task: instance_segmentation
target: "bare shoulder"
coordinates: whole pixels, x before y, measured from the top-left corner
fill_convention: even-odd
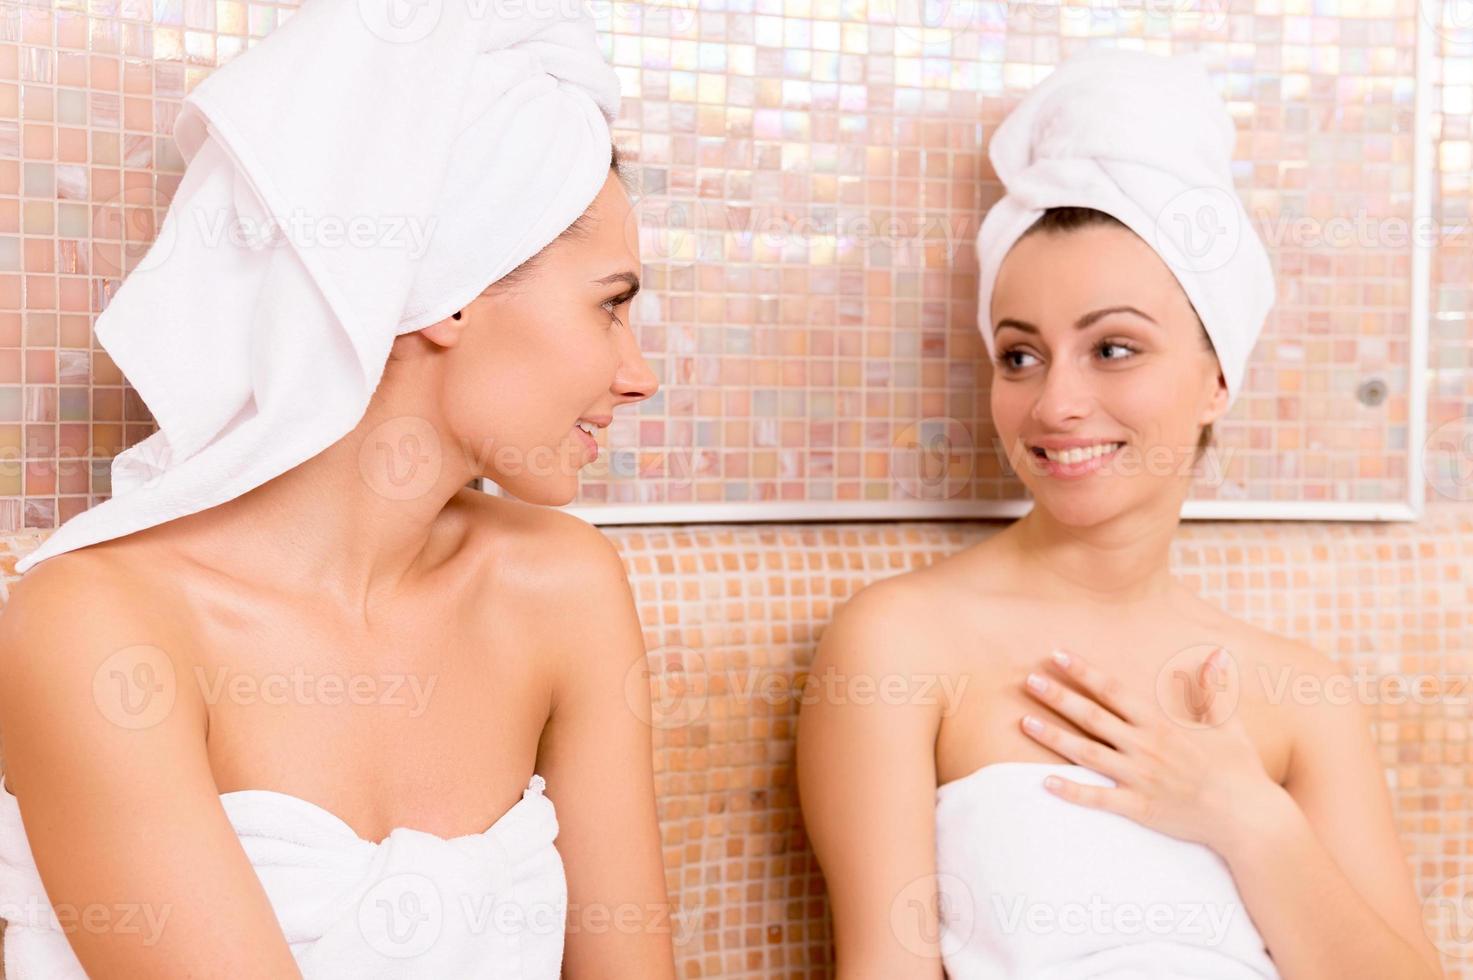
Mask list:
[[[988,542],[983,541],[924,566],[871,582],[851,595],[836,611],[829,628],[876,637],[895,660],[913,665],[922,663],[943,670],[956,636],[973,633],[977,625],[1008,621],[994,614],[1006,606],[1008,598],[1001,579],[987,561]]]
[[[291,955],[273,911],[220,803],[205,745],[207,718],[200,689],[188,680],[192,654],[161,599],[143,594],[110,550],[62,554],[31,569],[15,586],[0,621],[0,723],[7,788],[18,800],[29,846],[49,899],[59,912],[90,907],[98,895],[129,895],[131,909],[168,915],[168,930],[102,929],[69,930],[68,939],[88,976],[220,976],[223,961],[235,976],[284,976],[292,969]],[[231,908],[232,929],[223,938],[210,924],[220,908]],[[168,827],[168,847],[152,847],[161,827]]]
[[[7,600],[0,618],[0,629],[30,620],[43,613],[56,611],[57,607],[80,598],[87,582],[95,582],[99,589],[98,598],[105,601],[112,590],[108,587],[116,582],[109,562],[89,549],[64,553],[42,562],[7,586]]]
[[[603,684],[611,670],[620,674],[629,667],[625,660],[643,654],[641,631],[624,565],[616,545],[597,527],[569,513],[554,508],[478,493],[474,504],[483,519],[476,533],[483,536],[477,559],[481,564],[479,593],[486,597],[483,607],[503,616],[512,600],[525,644],[553,671],[549,677],[554,703],[566,700],[571,690],[583,684]],[[617,670],[609,661],[619,659]]]
[[[1192,605],[1191,618],[1210,635],[1221,636],[1248,691],[1261,695],[1276,703],[1292,701],[1295,688],[1302,690],[1312,686],[1341,683],[1349,677],[1334,659],[1308,642],[1279,634],[1231,615],[1192,593],[1182,590]]]
[[[188,644],[181,641],[171,617],[136,568],[122,567],[112,551],[90,549],[49,558],[10,585],[8,599],[0,619],[0,739],[13,744],[18,726],[51,722],[71,711],[95,712],[94,687],[106,684],[109,676],[141,669],[162,682],[187,676],[192,662]],[[202,743],[207,715],[194,685],[171,683],[169,712],[197,729]]]
[[[59,555],[40,563],[19,579],[9,584],[8,598],[0,618],[0,670],[9,675],[33,665],[18,652],[43,636],[71,641],[73,658],[86,656],[91,646],[107,646],[153,635],[168,626],[157,613],[156,594],[138,570],[122,567],[113,554],[96,548]]]
[[[1309,642],[1283,635],[1237,618],[1192,594],[1189,599],[1191,620],[1228,651],[1242,701],[1258,720],[1268,758],[1274,760],[1271,769],[1281,781],[1289,777],[1292,761],[1305,759],[1304,749],[1310,742],[1330,734],[1335,738],[1358,735],[1361,728],[1370,726],[1352,675],[1336,659]]]
[[[1371,718],[1366,700],[1373,693],[1362,688],[1350,670],[1313,644],[1241,623],[1245,633],[1257,642],[1247,645],[1238,669],[1253,672],[1252,682],[1243,686],[1278,715],[1278,721],[1289,745],[1290,775],[1316,755],[1311,748],[1327,739],[1346,745],[1359,744],[1368,749]]]
[[[823,627],[811,671],[818,679],[832,675],[865,676],[884,679],[889,683],[950,675],[961,669],[961,638],[987,600],[972,594],[952,567],[943,562],[904,572],[866,584],[836,608],[830,621]]]
[[[831,625],[844,624],[847,628],[892,632],[936,611],[941,604],[940,595],[947,583],[933,568],[919,568],[873,581],[860,588],[836,608]]]
[[[573,597],[585,601],[597,596],[575,596],[569,589],[606,587],[624,580],[624,565],[615,545],[599,528],[574,515],[555,508],[474,492],[470,497],[474,509],[482,517],[474,533],[479,536],[478,555],[488,560],[485,567],[498,587],[510,586],[525,590],[525,598],[564,602]]]
[[[0,628],[25,628],[59,614],[68,614],[82,625],[102,630],[121,629],[130,624],[152,623],[151,628],[164,628],[175,615],[181,598],[177,585],[187,577],[179,554],[135,534],[56,555],[42,562],[8,585],[6,605],[0,616]]]

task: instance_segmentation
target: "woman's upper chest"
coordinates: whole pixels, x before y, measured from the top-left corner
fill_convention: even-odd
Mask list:
[[[527,784],[551,701],[550,675],[536,626],[494,593],[419,595],[375,616],[370,627],[303,597],[300,601],[195,579],[178,624],[208,721],[207,750],[218,790],[270,789],[310,799],[362,829],[410,826],[447,837],[481,830]]]
[[[1048,662],[1054,648],[1071,652],[1117,679],[1150,721],[1162,723],[1188,737],[1208,699],[1227,698],[1231,715],[1242,722],[1269,774],[1281,783],[1287,770],[1292,735],[1287,706],[1275,700],[1272,682],[1275,638],[1225,617],[1213,621],[1164,609],[1145,624],[1138,619],[1012,603],[1009,621],[961,616],[946,647],[957,702],[942,718],[937,744],[937,783],[944,783],[998,761],[1068,761],[1024,733],[1020,726],[1025,713],[1069,731],[1101,740],[1070,718],[1062,703],[1029,694],[1025,682],[1029,672],[1045,677],[1054,691],[1072,692],[1098,704],[1100,700]],[[1200,666],[1218,646],[1230,654],[1228,683],[1218,686],[1201,683]]]

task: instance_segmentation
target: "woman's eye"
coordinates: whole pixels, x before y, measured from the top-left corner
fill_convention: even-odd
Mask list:
[[[1017,361],[1016,358],[1022,358],[1033,357],[1028,352],[1017,349],[1011,349],[1002,353],[998,360],[1004,367],[1014,370],[1020,369],[1026,365]]]
[[[613,323],[621,323],[615,311],[621,300],[617,297],[606,301],[600,305],[604,309],[609,313]]]
[[[1114,349],[1126,352],[1124,356],[1110,357],[1106,357],[1105,359],[1117,360],[1124,359],[1132,354],[1137,353],[1136,349],[1128,344],[1107,340],[1100,343],[1096,349],[1099,351],[1104,351],[1110,349]]]
[[[1105,360],[1124,360],[1139,352],[1135,347],[1127,343],[1110,340],[1105,340],[1096,345],[1094,349]],[[998,358],[998,362],[1006,369],[1017,371],[1031,366],[1029,359],[1037,360],[1032,353],[1018,347],[1004,351]]]

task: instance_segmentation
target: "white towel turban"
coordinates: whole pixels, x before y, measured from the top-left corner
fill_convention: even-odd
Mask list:
[[[595,199],[610,171],[610,125],[618,111],[619,84],[580,0],[440,0],[412,5],[386,0],[306,0],[290,19],[197,85],[185,100],[173,133],[188,166],[154,243],[97,320],[97,337],[157,419],[161,429],[113,459],[111,498],[68,520],[15,566],[22,573],[44,559],[219,505],[320,453],[358,424],[381,377],[394,338],[444,319],[558,237]]]
[[[1277,294],[1270,260],[1234,188],[1230,167],[1236,129],[1198,54],[1164,56],[1116,48],[1094,47],[1073,54],[1025,96],[998,127],[989,144],[989,157],[1006,193],[986,214],[977,237],[980,277],[978,323],[990,355],[996,357],[989,307],[997,273],[1009,249],[1048,207],[1087,206],[1116,217],[1157,252],[1172,271],[1199,316],[1217,354],[1231,403],[1239,395],[1248,357]]]

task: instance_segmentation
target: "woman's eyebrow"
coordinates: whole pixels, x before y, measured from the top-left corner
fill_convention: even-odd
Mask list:
[[[1086,328],[1106,315],[1120,312],[1133,314],[1159,326],[1155,320],[1141,311],[1131,306],[1123,305],[1103,308],[1082,315],[1074,324],[1075,329],[1082,329]],[[1036,334],[1040,332],[1036,326],[1027,322],[1012,318],[1005,318],[997,322],[994,332],[1000,331],[1006,325],[1022,331]]]
[[[628,271],[623,271],[592,281],[596,285],[606,286],[622,282],[628,285],[629,289],[621,295],[626,302],[634,297],[640,290],[640,280],[634,272]]]

